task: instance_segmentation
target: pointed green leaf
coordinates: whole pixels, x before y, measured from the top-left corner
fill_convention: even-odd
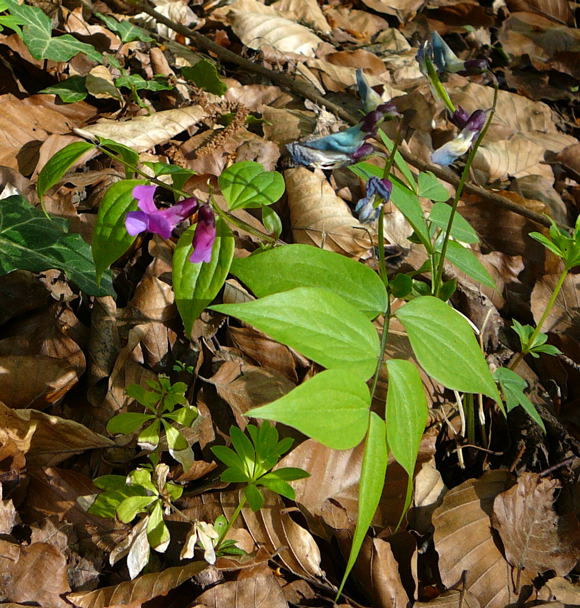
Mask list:
[[[186,67],[182,68],[182,73],[183,77],[192,82],[200,88],[216,95],[223,96],[227,90],[227,86],[220,77],[215,64],[207,59],[202,59],[190,67]]]
[[[398,463],[406,470],[410,477],[413,476],[415,464],[428,415],[427,399],[417,367],[409,361],[397,359],[391,359],[386,362],[388,373],[387,414],[387,439],[389,447]]]
[[[426,245],[430,243],[430,239],[426,221],[419,200],[418,195],[405,186],[401,181],[393,177],[390,177],[393,187],[390,199],[407,220],[423,244]]]
[[[217,235],[212,250],[212,257],[210,262],[191,263],[189,258],[193,252],[192,241],[196,226],[192,226],[182,234],[177,244],[173,257],[173,286],[177,307],[183,322],[187,335],[191,334],[193,323],[201,313],[213,300],[221,289],[228,274],[233,257],[235,246],[233,236],[229,228],[220,217],[216,224]]]
[[[368,432],[365,444],[359,489],[358,515],[347,566],[337,594],[338,598],[354,565],[369,527],[371,524],[383,491],[387,466],[388,449],[387,445],[385,423],[375,412],[371,412],[369,421]]]
[[[105,275],[101,285],[97,285],[95,278],[95,266],[90,254],[90,247],[79,234],[68,234],[68,221],[59,218],[47,216],[29,203],[23,196],[18,195],[6,198],[0,202],[0,275],[19,269],[34,272],[39,272],[50,269],[59,269],[86,294],[100,296],[114,294],[110,274]]]
[[[172,426],[162,419],[163,426],[165,427],[167,443],[170,450],[177,451],[183,450],[190,446],[189,445],[179,430]]]
[[[134,432],[149,420],[153,419],[155,415],[133,412],[128,412],[119,414],[110,419],[107,424],[107,431],[112,434],[119,434],[117,433],[128,434]]]
[[[244,258],[237,258],[232,262],[231,272],[247,285],[258,298],[299,287],[324,287],[343,297],[347,301],[370,318],[373,318],[386,309],[387,298],[386,289],[377,274],[367,266],[339,254],[307,245],[295,244],[275,248]]]
[[[246,416],[278,421],[297,429],[304,434],[333,449],[349,449],[359,444],[367,431],[370,396],[367,384],[358,377],[341,370],[328,370],[320,373],[295,388],[288,394],[269,404],[249,410]]]
[[[126,43],[134,41],[149,42],[153,42],[154,38],[147,31],[140,27],[135,25],[128,20],[119,21],[110,15],[106,15],[96,11],[93,13],[107,25],[108,29],[115,33],[120,37],[122,42]]]
[[[408,302],[394,314],[403,324],[408,334],[416,358],[428,374],[449,388],[468,393],[482,393],[491,397],[501,406],[502,402],[489,369],[469,324],[459,313],[437,298],[430,296],[422,296]]]
[[[156,496],[131,496],[122,501],[122,502],[117,509],[117,515],[120,521],[124,523],[129,523],[140,513],[146,511],[149,505],[156,500],[158,500]]]
[[[242,208],[256,208],[271,204],[277,201],[284,193],[285,185],[282,175],[274,171],[265,171],[261,164],[253,161],[245,161],[236,163],[227,169],[219,176],[218,181],[222,193],[226,199],[231,210]]]
[[[259,489],[255,485],[251,484],[244,488],[244,493],[250,507],[254,512],[259,511],[262,507],[264,503],[264,499],[263,495]]]
[[[418,192],[419,196],[434,201],[447,201],[450,197],[450,195],[446,188],[442,185],[439,179],[431,172],[421,172],[418,177]]]
[[[494,374],[495,379],[499,382],[506,401],[506,408],[508,412],[520,405],[532,419],[540,426],[544,433],[546,433],[544,422],[533,404],[524,392],[527,387],[527,382],[511,369],[501,367],[496,370]]]
[[[39,198],[42,202],[45,193],[60,181],[72,165],[82,156],[88,151],[95,148],[94,144],[87,142],[75,142],[68,145],[60,150],[50,158],[39,173],[36,187]]]
[[[279,341],[295,349],[324,367],[344,369],[366,380],[373,374],[379,355],[379,342],[376,330],[370,321],[359,311],[341,297],[325,289],[310,287],[303,287],[268,296],[252,302],[212,306],[211,309],[234,316],[254,326]]]
[[[165,549],[170,538],[169,531],[163,519],[163,509],[161,501],[159,499],[153,507],[149,516],[147,524],[147,536],[149,543],[152,548],[162,547]]]
[[[413,190],[417,191],[417,184],[410,168],[398,150],[395,154],[395,164],[405,178],[408,184]],[[385,133],[381,128],[379,131],[379,135],[383,143],[389,152],[391,153],[395,144]],[[382,174],[378,177],[382,177]]]
[[[496,287],[495,281],[491,277],[485,267],[471,250],[466,248],[456,241],[449,241],[446,254],[446,259],[470,277],[479,282],[490,287]]]
[[[473,244],[479,242],[479,237],[473,228],[457,211],[454,216],[453,222],[450,234],[453,238],[466,243]],[[444,232],[447,228],[452,208],[450,205],[443,203],[435,203],[432,208],[429,217],[430,222],[439,228]]]
[[[139,445],[146,449],[151,450],[155,449],[158,445],[160,440],[160,421],[157,419],[143,429],[140,433],[137,439]]]
[[[137,210],[137,203],[132,194],[133,188],[138,185],[146,184],[148,180],[123,180],[112,185],[106,192],[99,206],[97,221],[93,235],[92,250],[96,268],[97,280],[100,280],[103,273],[109,266],[126,252],[134,241],[135,237],[128,234],[124,224],[127,212]]]
[[[41,94],[52,94],[56,95],[65,103],[74,103],[84,100],[88,94],[85,84],[85,76],[73,76],[65,80],[45,88],[38,92]]]

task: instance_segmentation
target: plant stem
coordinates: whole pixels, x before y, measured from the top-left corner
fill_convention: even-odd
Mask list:
[[[569,272],[569,268],[565,268],[560,275],[542,315],[538,323],[530,337],[527,344],[528,347],[532,346],[540,332],[542,327],[551,311],[567,276]],[[515,370],[523,358],[529,351],[521,350],[509,366],[509,369]]]
[[[223,531],[221,533],[215,546],[216,552],[220,547],[230,529],[237,519],[246,503],[246,498],[244,493],[242,496],[237,506]]]
[[[498,86],[496,83],[494,93],[493,104],[486,122],[470,151],[460,178],[453,201],[450,215],[440,253],[438,262],[432,282],[432,294],[438,296],[440,291],[445,258],[454,218],[457,210],[458,204],[469,174],[470,169],[478,149],[489,128],[495,112],[498,94]]]

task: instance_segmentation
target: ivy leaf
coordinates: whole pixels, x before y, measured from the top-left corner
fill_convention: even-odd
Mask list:
[[[190,67],[184,67],[182,70],[183,77],[192,82],[200,88],[216,95],[223,96],[227,90],[227,86],[220,77],[215,64],[206,59],[202,59],[194,65]]]
[[[19,269],[39,272],[50,269],[62,270],[68,278],[87,294],[101,296],[114,294],[110,274],[105,275],[100,285],[96,283],[95,266],[91,258],[89,246],[80,235],[68,233],[68,222],[60,218],[48,217],[34,207],[21,194],[4,199],[0,205],[0,275]]]
[[[52,94],[56,95],[65,103],[75,103],[83,100],[87,97],[88,93],[85,82],[86,78],[83,76],[73,76],[63,81],[42,89],[39,93],[44,94]]]
[[[94,14],[107,25],[108,29],[117,34],[123,43],[126,43],[134,41],[149,42],[153,42],[154,38],[144,29],[135,25],[129,21],[118,21],[110,15],[106,15],[96,11]]]

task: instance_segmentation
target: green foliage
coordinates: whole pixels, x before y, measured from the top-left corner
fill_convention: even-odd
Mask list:
[[[241,304],[213,305],[211,309],[231,315],[251,324],[275,339],[294,348],[321,365],[330,369],[344,369],[365,380],[371,376],[375,368],[379,352],[379,343],[376,330],[367,318],[351,304],[336,294],[326,289],[313,287],[302,287],[271,295],[254,301]]]
[[[492,279],[487,270],[471,250],[466,248],[456,241],[448,241],[446,256],[447,260],[470,277],[483,284],[495,288],[496,286],[495,281]]]
[[[540,233],[533,232],[528,235],[533,238],[564,261],[566,271],[580,265],[580,215],[576,221],[574,230],[571,235],[565,230],[561,228],[552,220],[552,224],[550,228],[548,237]]]
[[[403,324],[408,334],[415,356],[427,373],[448,388],[470,393],[482,393],[492,397],[500,406],[502,402],[488,366],[483,356],[469,324],[461,315],[439,299],[431,296],[422,296],[411,301],[397,311],[396,316]]]
[[[479,242],[479,238],[476,232],[467,221],[459,213],[455,213],[449,236],[457,240],[465,243],[474,244]],[[451,205],[439,202],[434,204],[429,215],[429,222],[432,226],[446,231],[452,211]]]
[[[190,67],[186,67],[182,68],[182,73],[183,77],[192,82],[198,87],[216,95],[223,96],[227,90],[227,86],[221,79],[214,63],[204,58],[199,61],[194,65]]]
[[[89,246],[79,234],[68,233],[68,222],[63,219],[45,215],[33,206],[20,194],[3,199],[0,208],[0,275],[19,269],[38,272],[50,269],[59,269],[86,294],[99,296],[112,295],[113,291],[110,274],[103,275],[100,285],[95,280],[95,266],[91,258]]]
[[[227,224],[219,218],[216,225],[217,234],[212,251],[212,257],[210,263],[190,263],[189,258],[193,252],[192,241],[196,226],[192,226],[182,234],[177,244],[173,258],[173,286],[177,307],[184,324],[187,336],[191,334],[193,323],[201,313],[213,300],[221,288],[228,274],[234,253],[235,245],[233,236]]]
[[[511,369],[501,367],[494,372],[494,377],[499,384],[502,392],[505,398],[506,406],[508,412],[520,405],[532,419],[540,426],[544,433],[546,432],[545,426],[535,407],[524,392],[527,387],[527,382]]]
[[[36,59],[46,59],[56,61],[68,61],[77,54],[83,53],[92,60],[99,63],[103,62],[103,56],[91,45],[79,41],[69,34],[53,37],[51,19],[39,8],[24,4],[20,5],[14,0],[2,0],[10,11],[11,15],[23,25],[21,36],[32,56]]]
[[[106,15],[95,11],[95,15],[102,21],[103,21],[110,30],[118,35],[122,42],[126,43],[134,41],[149,42],[153,42],[154,38],[144,29],[126,20],[119,21],[110,15]]]
[[[555,346],[546,344],[548,337],[546,334],[538,332],[532,327],[529,325],[521,325],[515,318],[513,321],[512,328],[517,334],[519,338],[521,346],[521,350],[523,354],[531,354],[534,358],[538,358],[540,353],[544,353],[550,355],[556,355],[562,352]]]
[[[231,272],[247,285],[258,298],[300,287],[323,287],[339,295],[371,319],[386,310],[387,296],[385,288],[377,274],[368,267],[355,261],[335,253],[305,245],[293,244],[268,250],[249,257],[235,259],[232,264]]]
[[[132,194],[134,187],[138,185],[146,184],[148,180],[123,180],[112,185],[106,192],[100,204],[95,229],[93,235],[92,250],[96,268],[97,280],[100,281],[102,275],[108,267],[128,250],[135,238],[127,233],[125,226],[126,213],[137,209],[137,203]]]
[[[367,432],[369,415],[370,395],[367,385],[363,380],[342,370],[326,370],[294,388],[290,393],[269,404],[249,410],[245,415],[262,419],[274,420],[293,427],[317,441],[334,449],[348,449],[358,445]]]
[[[421,172],[418,177],[418,196],[429,199],[433,201],[447,201],[450,197],[449,193],[436,176],[430,172]]]
[[[65,80],[43,89],[38,93],[49,94],[53,94],[58,96],[63,103],[73,103],[82,101],[87,97],[88,93],[86,86],[86,78],[82,76],[73,76]]]
[[[295,496],[293,488],[287,482],[307,477],[309,473],[297,468],[282,468],[270,471],[290,448],[293,442],[292,438],[286,438],[279,441],[278,432],[274,426],[269,423],[264,423],[260,426],[248,425],[247,430],[249,437],[236,427],[230,427],[231,448],[224,446],[215,446],[211,448],[214,455],[228,467],[221,475],[221,480],[230,483],[242,483],[246,484],[244,491],[245,496],[251,508],[255,511],[259,510],[263,505],[264,499],[260,486],[293,500]]]
[[[284,179],[277,171],[265,171],[260,163],[249,161],[244,161],[236,163],[224,171],[218,179],[219,186],[231,210],[243,208],[256,208],[272,204],[282,196],[285,188]]]

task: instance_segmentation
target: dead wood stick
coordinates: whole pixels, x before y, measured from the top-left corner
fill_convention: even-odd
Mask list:
[[[303,97],[323,106],[351,124],[356,124],[359,120],[342,107],[324,97],[311,85],[304,81],[296,79],[285,73],[275,71],[253,62],[219,45],[203,35],[183,25],[175,23],[158,12],[142,1],[132,0],[134,4],[157,21],[165,25],[176,32],[192,40],[194,45],[202,50],[213,53],[221,60],[237,65],[251,72],[259,74],[267,78],[278,86],[286,88]],[[500,207],[527,218],[536,223],[547,227],[551,225],[549,218],[545,215],[530,210],[496,193],[479,186],[467,183],[464,189],[468,192],[479,196],[486,202]],[[414,157],[406,151],[400,150],[405,160],[420,171],[431,171],[439,178],[457,187],[459,183],[458,176],[437,166]]]

